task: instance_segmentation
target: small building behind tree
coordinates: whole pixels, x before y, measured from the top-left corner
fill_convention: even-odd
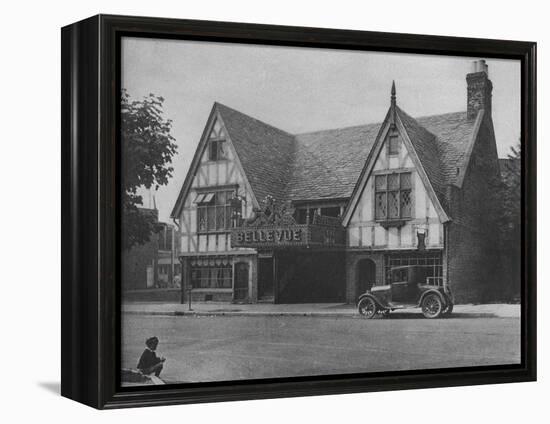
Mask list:
[[[145,243],[133,245],[130,249],[123,250],[121,259],[122,271],[122,287],[126,300],[171,300],[175,301],[179,300],[181,266],[178,260],[175,245],[176,232],[174,226],[158,221],[158,209],[138,208],[139,213],[148,215],[153,218],[154,223],[153,230]]]

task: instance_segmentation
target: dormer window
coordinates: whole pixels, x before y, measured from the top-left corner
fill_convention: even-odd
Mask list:
[[[226,157],[224,147],[225,141],[223,140],[210,140],[209,149],[209,160],[212,161],[217,161],[221,160],[226,159]]]
[[[217,119],[212,128],[209,139],[208,144],[208,157],[210,161],[218,161],[227,159],[226,152],[226,137],[223,128],[220,123]]]

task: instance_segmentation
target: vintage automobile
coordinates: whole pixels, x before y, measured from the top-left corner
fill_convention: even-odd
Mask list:
[[[443,284],[441,277],[428,277],[426,268],[418,265],[393,267],[390,271],[391,281],[389,285],[372,286],[372,288],[358,298],[357,305],[359,313],[366,318],[372,318],[377,314],[388,315],[392,310],[415,307],[420,307],[424,316],[428,318],[435,318],[450,315],[453,309],[453,299],[449,286]]]

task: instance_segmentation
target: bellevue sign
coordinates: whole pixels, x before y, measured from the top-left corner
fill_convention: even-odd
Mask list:
[[[311,224],[293,224],[295,225],[281,226],[237,227],[231,231],[231,246],[236,247],[265,248],[267,249],[281,247],[334,247],[343,246],[345,241],[344,229],[341,227],[335,227]]]
[[[240,219],[237,227],[231,230],[231,247],[242,247],[270,249],[282,247],[329,247],[333,248],[345,246],[345,233],[339,219],[315,214],[311,223],[299,224],[294,218],[294,210],[290,202],[278,203],[270,196],[266,196],[260,207],[254,210],[254,215],[248,219]]]
[[[303,229],[299,228],[256,228],[248,229],[243,229],[234,230],[232,236],[235,242],[234,245],[238,246],[251,245],[255,245],[259,243],[288,245],[289,244],[302,244],[304,240],[303,235]]]

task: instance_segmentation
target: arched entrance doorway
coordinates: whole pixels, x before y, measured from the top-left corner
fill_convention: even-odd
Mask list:
[[[370,259],[362,259],[357,262],[356,279],[356,297],[364,293],[368,290],[375,284],[376,272],[376,266],[374,261]]]
[[[247,300],[248,297],[249,269],[248,263],[243,262],[235,263],[234,289],[234,301],[240,301]]]

